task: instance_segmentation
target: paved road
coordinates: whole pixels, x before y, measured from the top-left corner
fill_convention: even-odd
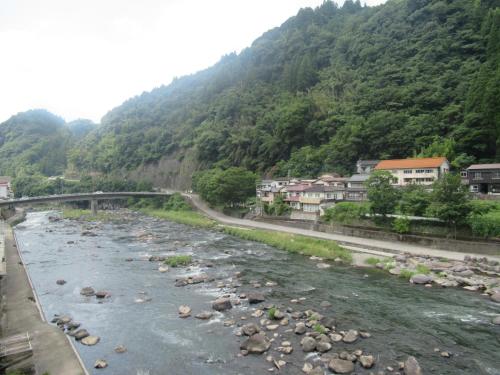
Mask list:
[[[42,316],[34,300],[34,295],[27,274],[19,256],[11,229],[4,222],[0,222],[0,231],[5,234],[5,244],[7,267],[7,275],[2,283],[2,293],[5,298],[5,307],[3,313],[3,335],[8,336],[28,332],[32,338],[33,353],[32,362],[34,362],[37,375],[47,372],[51,375],[88,375],[81,365],[66,336],[61,330],[43,321]]]
[[[419,246],[403,243],[370,239],[343,235],[339,234],[333,234],[267,223],[244,219],[239,219],[227,216],[208,207],[197,195],[191,194],[182,194],[190,199],[197,208],[209,216],[224,224],[278,231],[296,234],[323,239],[334,240],[344,247],[357,252],[381,256],[393,256],[398,253],[406,252],[418,255],[427,255],[457,260],[463,260],[464,256],[468,255],[478,257],[483,257],[486,255],[480,254],[458,252]],[[487,256],[488,258],[500,261],[500,256]]]

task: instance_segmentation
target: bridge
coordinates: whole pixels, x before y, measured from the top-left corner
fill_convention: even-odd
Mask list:
[[[91,201],[91,209],[93,214],[97,213],[98,203],[99,200],[111,200],[124,199],[132,197],[142,198],[163,197],[168,197],[172,195],[172,192],[95,192],[93,193],[87,193],[65,194],[46,196],[32,197],[7,200],[0,200],[0,208],[5,207],[11,208],[19,206],[31,205],[36,204],[52,202],[63,202],[86,201]]]

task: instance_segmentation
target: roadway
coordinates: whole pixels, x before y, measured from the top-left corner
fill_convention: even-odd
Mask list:
[[[466,255],[477,257],[486,257],[482,254],[459,252],[420,246],[397,242],[379,240],[320,232],[311,230],[303,229],[244,219],[240,219],[227,216],[210,208],[196,194],[182,194],[186,197],[190,199],[197,208],[208,216],[224,224],[245,227],[283,232],[336,241],[344,247],[357,252],[368,254],[375,256],[393,256],[404,252],[416,255],[425,255],[456,260],[463,260]],[[500,256],[486,256],[489,259],[500,261]]]

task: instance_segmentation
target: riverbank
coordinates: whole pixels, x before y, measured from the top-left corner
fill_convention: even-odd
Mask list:
[[[2,227],[5,237],[5,252],[7,267],[7,274],[2,281],[2,294],[4,298],[4,305],[2,321],[2,333],[3,337],[29,332],[33,351],[33,356],[20,363],[16,364],[13,368],[28,369],[34,369],[36,374],[64,375],[89,375],[81,364],[78,356],[61,330],[48,324],[38,304],[23,262],[17,250],[16,242],[11,228],[2,221]]]

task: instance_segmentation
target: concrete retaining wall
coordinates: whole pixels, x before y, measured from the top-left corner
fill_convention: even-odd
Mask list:
[[[395,233],[377,230],[346,226],[335,224],[328,224],[316,223],[308,221],[292,220],[284,220],[280,218],[262,217],[257,220],[264,221],[276,224],[328,233],[337,234],[380,240],[400,242],[432,248],[452,251],[477,253],[487,255],[500,255],[500,242],[496,241],[468,241],[426,236],[410,235],[399,235]]]

